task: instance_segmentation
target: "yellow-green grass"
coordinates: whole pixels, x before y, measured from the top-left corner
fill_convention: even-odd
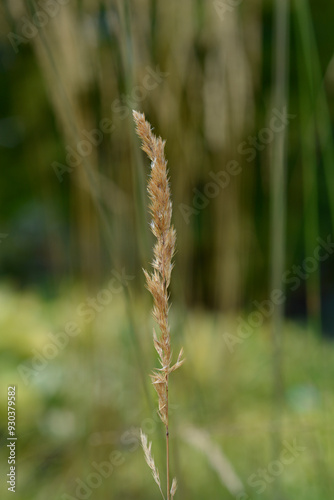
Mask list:
[[[32,292],[16,292],[2,285],[1,290],[0,326],[3,333],[0,340],[1,382],[0,414],[3,436],[6,436],[6,385],[17,384],[17,423],[19,440],[18,487],[20,499],[63,499],[63,493],[76,498],[76,477],[84,480],[93,470],[92,463],[106,461],[113,451],[120,452],[121,462],[91,495],[93,499],[154,498],[157,492],[146,469],[139,443],[138,429],[142,426],[154,444],[153,453],[157,460],[163,460],[164,436],[162,426],[145,396],[122,296],[117,296],[89,324],[76,317],[76,307],[88,297],[81,289],[65,290],[57,300],[47,301]],[[283,341],[284,400],[280,415],[274,412],[272,396],[272,367],[268,325],[263,326],[240,344],[236,344],[233,354],[227,349],[224,333],[233,333],[235,319],[198,310],[185,315],[174,306],[171,321],[175,352],[182,343],[187,353],[187,364],[174,376],[170,388],[172,438],[171,451],[180,485],[179,495],[186,499],[219,498],[233,498],[209,462],[210,458],[184,438],[190,428],[206,432],[208,441],[217,445],[232,466],[250,498],[271,499],[272,490],[279,480],[287,498],[327,500],[332,494],[330,472],[334,466],[332,420],[334,408],[334,346],[307,333],[302,326],[286,322]],[[17,371],[17,366],[23,362],[29,363],[32,349],[42,350],[51,338],[48,334],[62,331],[67,322],[78,320],[82,332],[71,340],[26,387]],[[282,451],[286,441],[305,448],[260,495],[247,482],[250,477],[280,458],[272,453],[272,437],[281,427]],[[136,318],[142,353],[147,367],[153,364],[155,353],[147,339],[151,331],[151,324],[147,324],[148,297],[135,300],[133,313]],[[6,449],[1,448],[1,461],[6,464]],[[149,395],[155,404],[155,392],[149,387]]]

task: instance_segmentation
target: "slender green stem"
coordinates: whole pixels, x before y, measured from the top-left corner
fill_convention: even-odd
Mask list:
[[[275,136],[271,153],[271,235],[271,289],[282,289],[282,276],[285,265],[285,259],[286,207],[286,149],[287,131],[286,127]],[[287,106],[288,98],[288,66],[289,62],[288,53],[289,27],[289,0],[275,0],[275,10],[274,15],[275,25],[274,54],[275,64],[273,77],[274,83],[274,89],[273,104],[275,109],[283,109]],[[273,315],[271,328],[273,371],[273,377],[274,417],[278,422],[277,432],[273,434],[273,457],[278,455],[281,444],[281,432],[279,415],[282,409],[283,385],[282,356],[282,333],[284,314],[283,303],[275,308]],[[281,499],[281,486],[277,481],[273,493],[273,498]]]
[[[168,405],[168,373],[166,376],[166,382],[167,402],[167,415],[166,436],[166,459],[167,479],[167,500],[171,499],[170,498],[170,480],[169,459],[169,426]]]

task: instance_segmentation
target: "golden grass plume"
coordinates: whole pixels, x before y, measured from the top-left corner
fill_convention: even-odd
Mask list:
[[[164,150],[165,142],[160,137],[156,137],[152,132],[150,124],[145,120],[145,115],[133,110],[133,115],[136,126],[136,131],[142,142],[142,148],[146,153],[151,161],[151,169],[148,190],[150,201],[150,212],[152,216],[151,229],[156,239],[153,251],[154,257],[152,264],[153,270],[152,274],[144,270],[148,289],[153,297],[153,315],[159,327],[160,332],[159,336],[153,331],[153,341],[162,367],[155,370],[151,376],[152,383],[158,395],[159,407],[159,415],[166,429],[167,479],[167,499],[174,498],[177,486],[175,477],[169,490],[169,429],[168,406],[168,385],[170,373],[180,367],[184,361],[182,348],[175,364],[171,364],[170,326],[168,321],[169,303],[168,289],[170,282],[173,265],[172,259],[175,251],[176,233],[171,221],[172,213],[172,206],[167,166]],[[147,462],[153,472],[152,466],[154,462],[151,456],[146,436],[142,434],[142,442]],[[159,476],[154,464],[154,476],[156,483]],[[160,479],[158,485],[161,492]]]

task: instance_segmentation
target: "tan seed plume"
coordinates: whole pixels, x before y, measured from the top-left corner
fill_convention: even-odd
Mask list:
[[[133,110],[133,115],[136,125],[136,131],[142,142],[142,148],[146,153],[151,161],[150,179],[148,185],[148,191],[150,199],[150,212],[152,216],[151,229],[156,239],[153,251],[154,257],[152,264],[154,270],[151,274],[144,270],[148,289],[153,297],[153,315],[159,327],[160,332],[159,336],[153,331],[153,341],[162,367],[155,370],[151,376],[152,383],[158,395],[160,417],[166,428],[167,476],[167,499],[173,498],[178,484],[174,478],[170,491],[169,486],[169,430],[168,407],[168,385],[170,373],[180,367],[184,361],[182,358],[183,352],[182,348],[175,364],[171,365],[170,329],[168,320],[169,302],[168,288],[170,283],[171,273],[173,266],[172,259],[175,251],[176,233],[174,228],[171,224],[172,206],[167,166],[164,151],[165,141],[155,136],[152,132],[150,124],[146,121],[144,115]],[[148,442],[142,436],[142,441],[147,463],[152,463],[148,458],[151,449],[143,444]]]

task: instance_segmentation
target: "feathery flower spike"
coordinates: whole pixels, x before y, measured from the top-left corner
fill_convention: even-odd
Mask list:
[[[164,151],[165,141],[153,134],[150,125],[145,119],[145,115],[133,110],[133,115],[136,126],[136,131],[142,142],[142,148],[151,161],[151,169],[148,190],[150,201],[149,207],[152,218],[151,229],[156,239],[153,251],[154,257],[152,264],[153,270],[151,274],[144,270],[147,286],[153,298],[153,315],[159,327],[160,336],[153,329],[153,338],[154,346],[158,354],[161,365],[161,369],[156,369],[151,376],[152,383],[158,395],[159,415],[166,429],[167,479],[167,500],[173,499],[177,485],[176,478],[169,489],[169,431],[168,408],[168,389],[169,375],[184,363],[182,348],[175,364],[171,366],[170,326],[168,321],[169,301],[168,289],[170,282],[173,265],[172,261],[175,250],[176,234],[175,229],[171,224],[172,206],[167,166]],[[147,462],[153,471],[147,457],[147,449],[150,453],[150,449],[143,445]]]

